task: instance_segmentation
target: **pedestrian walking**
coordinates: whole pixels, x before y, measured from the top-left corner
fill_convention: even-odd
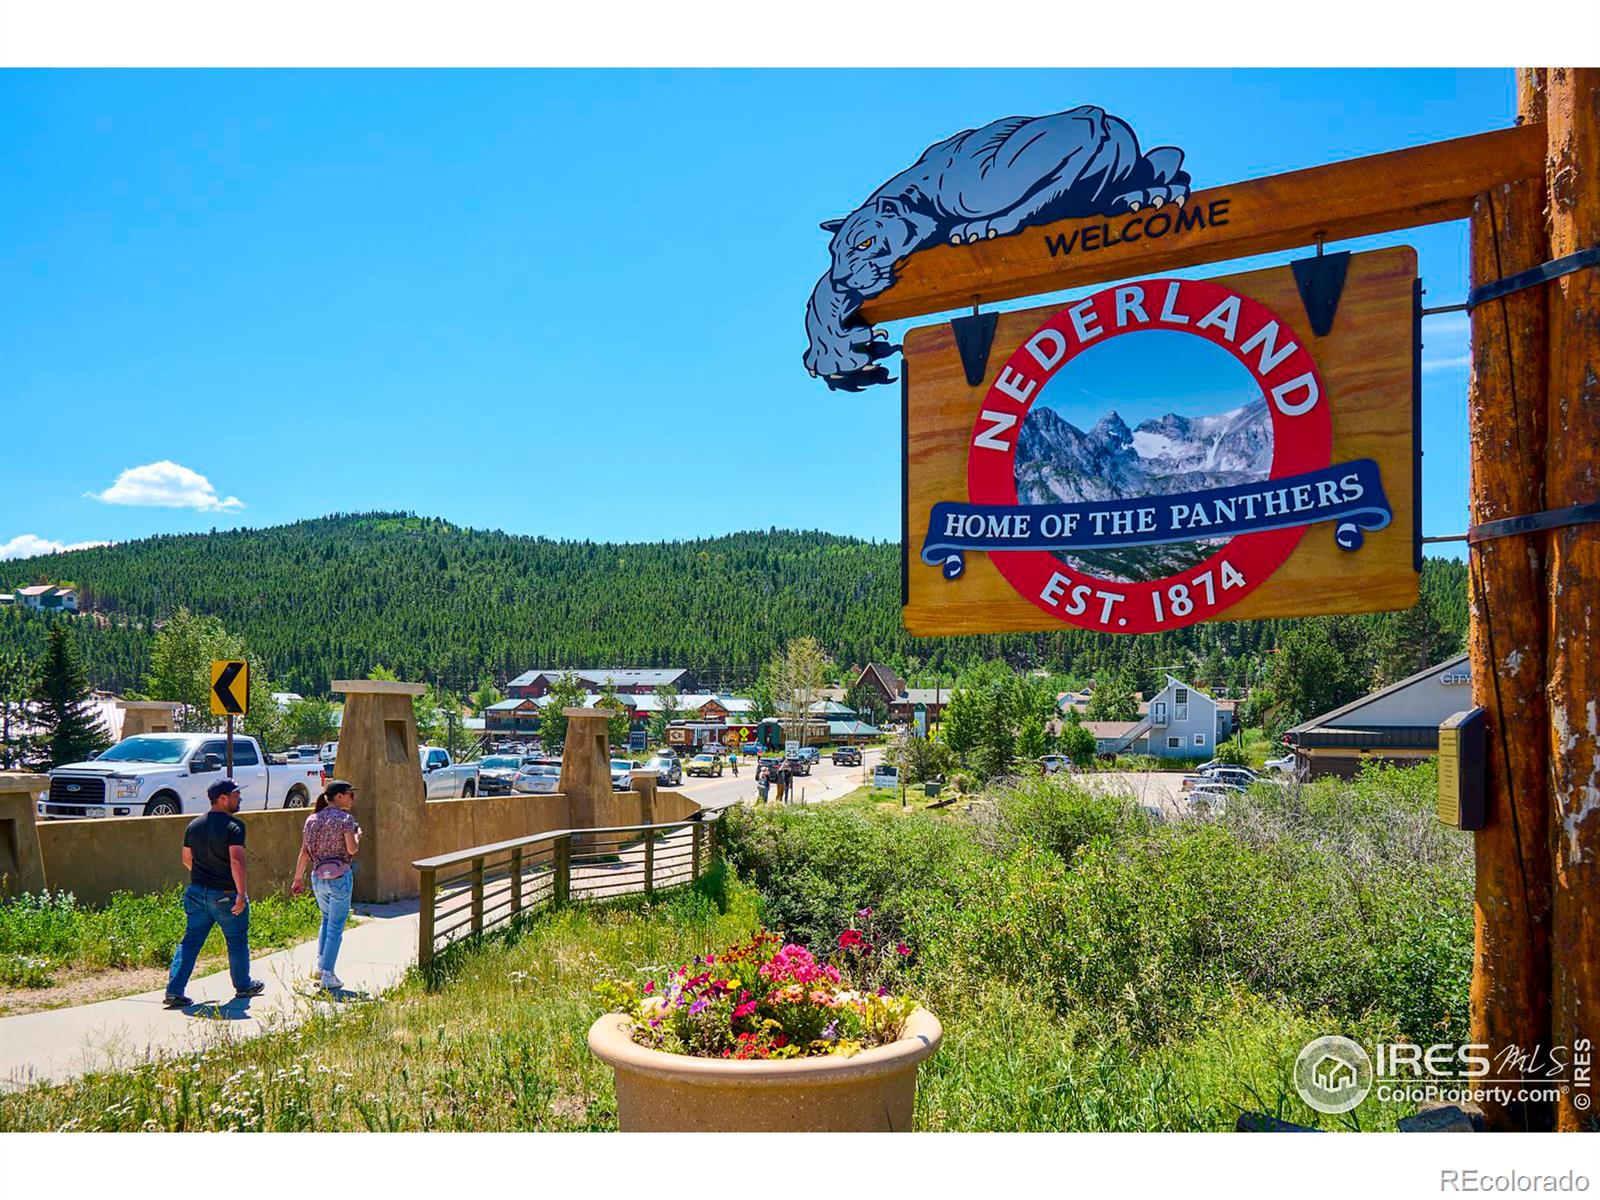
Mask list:
[[[357,790],[345,780],[331,780],[316,800],[313,814],[306,821],[291,888],[293,895],[302,894],[308,870],[311,888],[322,915],[318,944],[318,967],[320,986],[327,991],[337,991],[345,986],[334,971],[351,905],[354,878],[353,863],[359,848],[361,828],[351,813]]]
[[[241,799],[237,782],[224,778],[213,782],[206,791],[212,808],[189,823],[185,831],[181,856],[184,867],[190,871],[191,881],[182,896],[187,928],[172,958],[164,1000],[167,1009],[183,1008],[193,1004],[184,992],[213,924],[222,928],[236,999],[260,995],[266,984],[251,979],[248,937],[249,913],[244,823],[236,817]]]
[[[758,798],[760,803],[767,803],[771,781],[769,768],[760,765],[757,775]]]
[[[778,799],[780,803],[785,804],[789,802],[792,779],[792,773],[788,763],[784,762],[778,769]]]

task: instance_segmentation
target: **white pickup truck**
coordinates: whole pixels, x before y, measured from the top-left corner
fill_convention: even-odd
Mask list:
[[[426,799],[473,798],[479,793],[479,768],[477,764],[454,764],[447,749],[430,746],[420,746],[418,753],[424,780]]]
[[[48,797],[38,805],[41,818],[90,818],[206,812],[211,807],[205,791],[211,782],[224,776],[225,739],[213,733],[150,733],[125,738],[93,760],[63,766],[51,771]],[[241,809],[306,808],[323,787],[324,772],[320,763],[269,764],[254,737],[234,736],[232,777],[241,789]]]

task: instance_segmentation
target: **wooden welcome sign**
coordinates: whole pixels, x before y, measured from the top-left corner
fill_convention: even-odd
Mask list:
[[[1410,608],[1419,597],[1417,267],[1414,249],[1402,247],[1343,257],[1344,280],[1318,294],[1290,266],[1210,279],[1155,279],[1110,286],[1070,303],[963,320],[982,325],[980,334],[948,322],[914,329],[905,336],[904,623],[916,635],[1049,630],[1065,624],[1106,632],[1150,632],[1208,621]],[[993,331],[986,358],[970,342]]]

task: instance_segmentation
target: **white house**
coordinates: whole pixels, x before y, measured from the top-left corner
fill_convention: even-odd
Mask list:
[[[1083,722],[1096,737],[1097,751],[1101,753],[1144,753],[1157,757],[1186,758],[1210,758],[1219,740],[1226,737],[1230,731],[1226,726],[1219,726],[1219,708],[1214,698],[1168,674],[1162,690],[1140,705],[1141,714],[1138,720],[1130,722]]]
[[[59,611],[78,612],[77,594],[74,588],[43,584],[18,589],[15,594],[15,603],[35,611]]]

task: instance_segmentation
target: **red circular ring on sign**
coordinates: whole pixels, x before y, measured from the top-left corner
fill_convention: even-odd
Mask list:
[[[1106,288],[1058,311],[1017,348],[996,376],[981,411],[969,443],[968,498],[974,503],[1016,506],[1015,435],[1052,376],[1079,354],[1113,337],[1157,329],[1185,333],[1208,340],[1235,357],[1260,387],[1272,420],[1273,456],[1269,479],[1279,479],[1326,467],[1331,463],[1331,421],[1326,394],[1313,358],[1291,326],[1260,302],[1213,281],[1158,279]],[[1020,595],[1065,623],[1100,631],[1134,633],[1179,628],[1216,617],[1270,578],[1300,542],[1307,526],[1233,535],[1228,543],[1196,566],[1163,578],[1139,583],[1114,582],[1069,569],[1048,550],[991,551],[989,558]],[[1016,416],[1007,448],[1000,452],[979,444],[999,415]],[[1158,497],[1128,497],[1129,507],[1162,499]],[[1307,378],[1315,389],[1316,400],[1308,404]],[[1042,358],[1029,347],[1051,347]],[[1286,389],[1280,402],[1273,389]]]

